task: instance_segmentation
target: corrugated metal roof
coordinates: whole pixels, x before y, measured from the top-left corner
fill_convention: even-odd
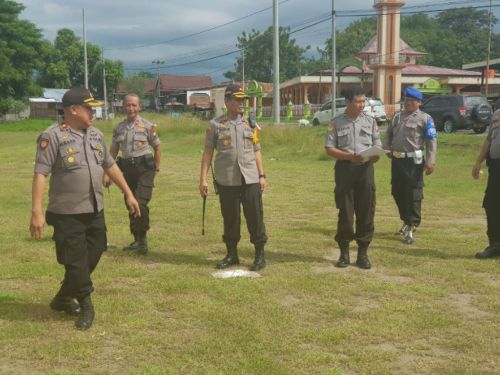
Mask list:
[[[359,57],[370,55],[376,55],[378,47],[378,39],[376,34],[365,46],[356,56]],[[428,54],[424,52],[419,52],[415,50],[407,44],[404,40],[400,38],[399,42],[400,48],[399,55],[407,55],[424,56]]]

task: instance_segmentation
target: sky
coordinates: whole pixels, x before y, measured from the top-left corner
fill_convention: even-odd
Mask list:
[[[82,38],[82,9],[85,8],[87,40],[104,48],[105,58],[123,60],[126,74],[142,70],[180,75],[210,75],[216,83],[225,80],[222,73],[233,69],[238,53],[230,53],[236,50],[236,38],[244,31],[248,33],[253,29],[263,31],[273,24],[272,0],[119,0],[15,0],[27,7],[20,16],[38,25],[47,39],[53,41],[58,29],[70,28]],[[279,26],[290,26],[293,31],[322,20],[326,21],[292,34],[299,46],[312,46],[308,54],[313,57],[317,47],[324,47],[325,41],[331,35],[331,20],[327,20],[332,8],[332,0],[281,0],[279,6]],[[353,21],[372,11],[373,0],[335,0],[335,7],[338,15],[336,28],[341,30]],[[470,5],[487,6],[490,0],[406,0],[404,11],[413,12],[421,10],[431,12],[440,9]],[[493,7],[493,14],[500,19],[500,7]],[[500,5],[500,0],[492,0],[494,5]],[[495,25],[495,32],[500,32],[500,25]],[[153,60],[161,64],[153,64]]]

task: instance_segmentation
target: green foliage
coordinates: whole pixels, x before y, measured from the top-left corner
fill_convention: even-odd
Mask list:
[[[137,94],[140,98],[144,99],[144,86],[145,80],[154,78],[154,74],[149,72],[137,72],[133,74],[128,75],[124,78],[122,78],[120,82],[126,89],[129,92]]]
[[[30,22],[19,19],[19,15],[24,8],[24,6],[13,1],[7,0],[0,0],[0,103],[8,99],[8,103],[2,103],[0,110],[2,114],[7,110],[17,106],[17,101],[22,100],[26,100],[29,96],[41,94],[40,87],[32,82],[32,75],[35,70],[43,68],[45,63],[43,57],[44,56],[43,49],[44,45],[41,32],[35,25]]]
[[[244,50],[245,68],[245,80],[255,80],[263,82],[271,82],[273,79],[273,54],[272,50],[273,40],[273,29],[270,27],[264,32],[253,30],[248,34],[244,32],[237,39],[237,47]],[[280,82],[287,80],[299,75],[301,62],[304,61],[303,55],[310,47],[303,48],[297,45],[296,40],[292,38],[289,33],[289,28],[280,28],[279,33],[280,55]],[[243,56],[239,56],[235,65],[236,71],[230,71],[223,74],[228,78],[238,81],[242,79]]]

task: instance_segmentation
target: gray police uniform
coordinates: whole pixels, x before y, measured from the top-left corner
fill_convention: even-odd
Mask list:
[[[126,181],[138,202],[140,206],[141,216],[136,218],[129,214],[130,228],[132,234],[139,236],[143,236],[150,229],[149,211],[148,204],[152,196],[152,190],[154,185],[155,169],[155,162],[151,149],[160,145],[160,140],[156,131],[156,125],[139,116],[133,122],[125,120],[119,123],[114,130],[110,149],[113,151],[121,150],[121,157],[117,161]]]
[[[56,244],[57,261],[64,265],[66,270],[59,296],[80,299],[90,294],[93,290],[92,282],[90,277],[107,245],[106,230],[103,209],[103,199],[102,184],[103,168],[110,168],[115,162],[106,150],[103,135],[99,130],[92,126],[83,131],[77,131],[64,124],[49,126],[39,137],[34,172],[46,176],[51,175],[49,189],[49,201],[46,213],[46,222],[54,227],[53,239]]]
[[[490,244],[500,247],[500,201],[499,197],[500,187],[500,110],[498,110],[494,113],[487,137],[487,139],[490,143],[490,146],[487,157],[488,175],[488,181],[483,202],[483,207],[485,210],[487,218],[487,233]]]
[[[407,225],[417,227],[421,221],[421,202],[423,198],[423,175],[425,163],[435,164],[437,147],[435,126],[431,116],[418,110],[411,113],[401,112],[397,113],[388,127],[384,143],[386,149],[391,150],[392,161],[391,166],[391,174],[392,194],[398,207],[401,220]],[[425,147],[425,158],[424,155],[424,145]]]
[[[224,232],[223,239],[227,246],[236,246],[240,239],[240,205],[243,205],[243,210],[250,235],[250,241],[255,245],[265,245],[267,238],[263,217],[263,211],[262,196],[259,183],[259,175],[256,163],[255,152],[261,149],[260,144],[254,140],[254,130],[250,127],[249,123],[240,116],[234,120],[228,120],[225,115],[211,121],[206,133],[205,146],[217,150],[215,158],[215,174],[218,187],[222,214],[224,221]]]
[[[352,240],[356,240],[359,246],[368,246],[372,239],[374,231],[375,195],[374,169],[371,161],[356,163],[346,160],[337,160],[335,164],[335,198],[336,206],[339,210],[339,216],[337,233],[335,239],[342,248]],[[355,120],[344,114],[338,115],[333,120],[333,124],[329,125],[324,148],[334,148],[353,154],[357,154],[375,145],[381,146],[379,131],[375,120],[362,112]],[[353,219],[356,214],[356,232],[353,231]]]

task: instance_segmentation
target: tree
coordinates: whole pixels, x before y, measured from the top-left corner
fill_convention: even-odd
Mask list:
[[[146,80],[154,78],[156,76],[150,72],[141,71],[127,76],[120,81],[120,84],[124,86],[128,92],[137,94],[141,99],[144,99],[144,89]]]
[[[41,88],[33,82],[32,78],[35,70],[43,68],[45,64],[44,59],[46,52],[44,49],[46,45],[43,40],[41,32],[35,25],[30,22],[19,19],[19,15],[25,7],[13,1],[7,0],[0,0],[0,101],[2,104],[0,107],[0,112],[5,113],[14,107],[18,107],[21,101],[25,101],[28,97],[41,94]]]
[[[244,51],[245,67],[245,80],[250,79],[265,82],[271,82],[273,79],[273,54],[272,50],[273,40],[273,29],[270,27],[264,32],[253,30],[248,35],[244,32],[238,37],[236,46]],[[303,48],[297,45],[295,39],[290,37],[289,28],[279,28],[280,57],[280,82],[294,77],[298,75],[300,71],[300,65],[304,60],[303,54],[309,49],[309,46]],[[235,71],[228,71],[223,75],[227,78],[238,81],[242,80],[243,57],[239,56],[235,65]]]

